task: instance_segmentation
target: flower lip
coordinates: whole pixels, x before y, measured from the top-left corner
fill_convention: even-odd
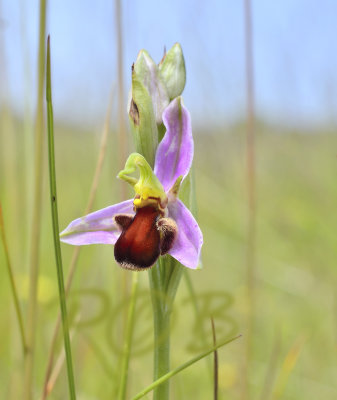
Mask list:
[[[173,246],[177,233],[177,226],[175,222],[169,218],[162,218],[160,211],[151,206],[147,206],[137,209],[136,214],[133,218],[126,215],[121,215],[115,216],[116,223],[122,228],[122,232],[115,245],[114,252],[116,261],[125,269],[137,270],[141,271],[150,268],[156,261],[161,254],[166,254]]]
[[[153,207],[148,206],[138,209],[135,216],[127,228],[123,230],[115,245],[114,251],[115,259],[123,268],[137,270],[144,270],[152,266],[160,255],[160,233],[156,225],[157,220],[159,216],[159,212]]]

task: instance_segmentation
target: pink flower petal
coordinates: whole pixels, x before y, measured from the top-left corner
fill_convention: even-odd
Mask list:
[[[133,207],[133,199],[132,199],[113,205],[89,214],[85,216],[72,221],[64,231],[60,235],[60,240],[63,242],[74,245],[103,244],[115,244],[120,234],[120,231],[116,225],[113,217],[117,214],[134,214]]]
[[[178,228],[178,234],[173,246],[169,252],[169,254],[179,261],[180,263],[189,268],[196,269],[198,266],[200,257],[200,253],[203,242],[203,236],[198,224],[191,213],[183,203],[178,198],[176,201],[169,203],[168,207],[169,213],[169,217],[176,221]]]
[[[164,137],[158,146],[156,154],[154,172],[163,185],[166,192],[170,189],[181,174],[184,178],[188,173],[192,164],[194,149],[194,144],[192,134],[191,121],[189,113],[182,103],[182,97],[176,97],[163,112],[163,120],[166,130]]]

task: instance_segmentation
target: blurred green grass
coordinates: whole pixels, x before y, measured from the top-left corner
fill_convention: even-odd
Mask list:
[[[271,393],[262,398],[303,399],[314,398],[335,399],[337,395],[336,372],[336,263],[337,249],[336,240],[337,168],[336,161],[337,135],[326,131],[309,133],[259,125],[257,129],[256,151],[257,155],[257,306],[251,385],[254,399],[260,399],[263,391]],[[172,366],[177,366],[203,349],[202,331],[206,332],[209,346],[212,344],[210,318],[213,314],[219,340],[243,331],[245,311],[245,243],[247,212],[246,200],[244,127],[238,124],[229,131],[199,132],[195,129],[195,175],[200,224],[204,233],[203,271],[189,271],[199,302],[199,316],[195,317],[185,280],[179,288],[172,321]],[[120,283],[122,274],[128,273],[115,265],[112,247],[102,245],[82,248],[71,296],[68,301],[70,316],[76,321],[72,343],[78,399],[111,399],[117,384],[121,325],[122,321]],[[27,261],[27,226],[30,222],[29,207],[31,185],[27,178],[22,136],[22,123],[11,117],[9,127],[1,132],[0,191],[9,246],[21,299],[25,311],[28,290]],[[55,136],[60,227],[64,227],[72,220],[82,215],[86,205],[98,153],[100,129],[96,132],[82,131],[59,125],[55,130]],[[47,360],[48,349],[58,310],[56,270],[54,260],[47,178],[45,173],[41,257],[41,275],[39,283],[39,307],[35,385],[36,398],[40,397]],[[5,399],[20,399],[22,363],[18,327],[11,298],[3,251],[0,250],[0,313],[0,386]],[[129,398],[152,381],[152,321],[147,274],[141,275],[141,293],[138,300],[134,347],[131,356]],[[212,373],[208,361],[201,361],[172,380],[172,399],[209,399],[212,395]],[[238,341],[219,351],[220,368],[219,399],[240,399],[241,366],[244,352],[242,341]],[[107,154],[94,208],[101,208],[119,200],[121,184],[115,178],[117,171],[117,136],[111,131]],[[63,368],[50,399],[67,399],[67,383]],[[69,264],[73,247],[62,245],[65,270]],[[289,351],[295,347],[298,353],[298,359]],[[58,354],[63,345],[59,339]],[[270,387],[265,389],[266,378]],[[291,369],[291,356],[295,364]]]

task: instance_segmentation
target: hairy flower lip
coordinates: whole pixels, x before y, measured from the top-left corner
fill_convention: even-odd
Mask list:
[[[203,243],[203,237],[200,229],[192,214],[187,208],[177,197],[177,190],[176,181],[180,183],[188,174],[192,163],[194,148],[191,125],[190,116],[180,97],[173,100],[163,112],[163,121],[166,128],[166,133],[158,146],[155,158],[154,173],[161,184],[166,194],[167,202],[165,206],[163,217],[171,218],[177,226],[177,235],[168,253],[186,267],[194,269],[198,268],[201,248]],[[134,198],[95,212],[71,222],[61,234],[61,241],[74,245],[103,244],[115,244],[121,233],[115,222],[115,216],[121,214],[135,214]]]
[[[115,219],[122,229],[122,232],[115,244],[114,253],[116,261],[120,264],[122,268],[141,271],[152,267],[160,255],[166,254],[172,247],[176,238],[177,232],[177,227],[174,221],[169,218],[165,218],[161,215],[160,211],[151,206],[138,208],[134,217],[122,215],[116,216]]]
[[[137,210],[135,215],[130,223],[122,229],[122,233],[117,240],[114,249],[115,260],[124,268],[135,270],[144,270],[152,266],[160,255],[160,233],[156,225],[159,213],[154,207],[148,206]]]

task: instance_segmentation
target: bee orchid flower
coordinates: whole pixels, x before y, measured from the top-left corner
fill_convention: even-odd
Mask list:
[[[194,269],[198,267],[203,237],[198,224],[188,209],[178,198],[178,194],[181,182],[188,174],[192,164],[194,149],[190,117],[189,113],[182,103],[181,97],[177,97],[166,107],[162,115],[163,121],[166,128],[166,133],[157,148],[153,171],[144,157],[137,153],[133,153],[129,156],[124,169],[117,176],[132,185],[135,191],[135,198],[105,208],[74,220],[61,234],[61,241],[74,245],[105,244],[115,245],[114,252],[117,263],[124,268],[134,270],[144,270],[150,268],[161,255],[169,254],[186,267]],[[139,178],[131,176],[138,168]]]

